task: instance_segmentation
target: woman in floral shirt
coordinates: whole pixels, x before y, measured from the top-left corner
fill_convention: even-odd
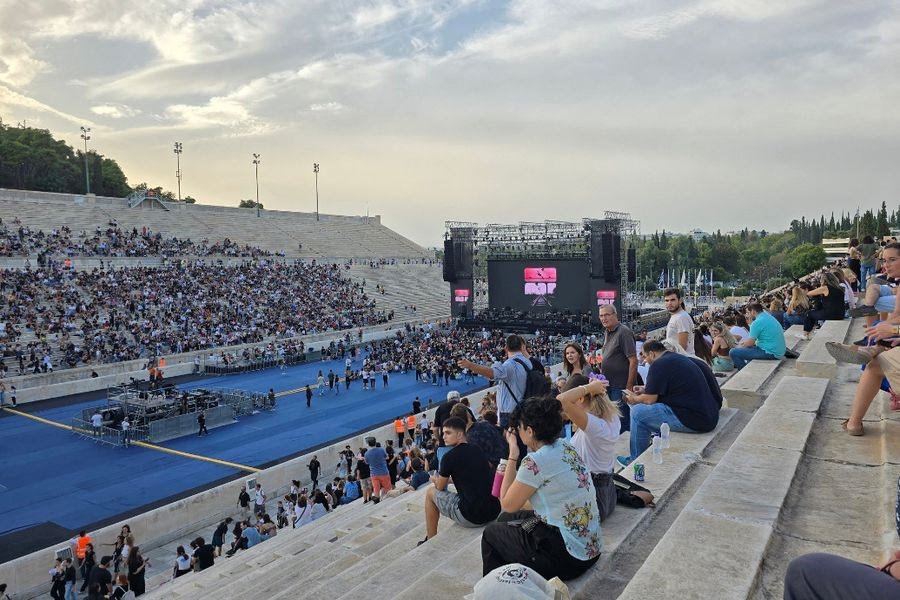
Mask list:
[[[509,448],[508,463],[500,493],[502,513],[497,521],[487,525],[482,538],[483,574],[506,564],[520,563],[533,569],[548,579],[557,576],[564,580],[579,576],[596,562],[602,549],[602,538],[595,492],[589,471],[572,446],[557,437],[563,425],[560,402],[549,398],[532,398],[518,405],[510,417],[510,429],[505,433]],[[517,472],[511,467],[519,460],[518,437],[529,449]],[[530,501],[534,511],[521,511],[526,501]]]

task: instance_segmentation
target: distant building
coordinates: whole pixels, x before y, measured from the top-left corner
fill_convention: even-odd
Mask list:
[[[711,234],[700,229],[693,229],[688,233],[693,239],[696,242],[702,241],[704,237],[709,237]]]

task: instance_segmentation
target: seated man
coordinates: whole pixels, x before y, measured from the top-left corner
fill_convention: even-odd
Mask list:
[[[642,348],[643,360],[650,364],[646,385],[642,391],[626,393],[626,400],[631,407],[630,457],[619,456],[616,461],[624,468],[650,446],[650,433],[659,430],[662,423],[668,423],[671,431],[695,433],[709,432],[717,426],[720,407],[718,396],[718,384],[701,369],[696,360],[688,356],[667,351],[661,342],[654,340],[645,343]]]
[[[749,335],[740,341],[739,345],[729,350],[729,355],[736,369],[740,370],[750,361],[755,359],[764,360],[778,360],[784,356],[786,348],[784,331],[780,323],[771,315],[765,311],[760,303],[755,302],[747,305],[745,309],[748,319],[753,319],[749,329]]]
[[[446,446],[452,448],[441,458],[438,474],[433,477],[434,486],[427,490],[425,501],[426,525],[426,538],[419,545],[426,542],[437,534],[439,517],[443,515],[465,527],[479,527],[495,519],[501,510],[499,500],[491,494],[494,474],[491,469],[487,458],[481,450],[465,442],[466,423],[458,417],[449,417],[442,425],[442,433]],[[451,478],[456,489],[455,493],[446,489]]]

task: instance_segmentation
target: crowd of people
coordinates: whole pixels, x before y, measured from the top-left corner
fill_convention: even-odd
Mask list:
[[[253,258],[273,256],[284,256],[283,252],[276,253],[253,246],[238,244],[227,238],[219,242],[211,242],[207,239],[195,242],[188,238],[167,237],[147,227],[124,229],[113,219],[104,228],[98,225],[92,233],[85,230],[75,234],[66,224],[46,232],[32,229],[16,218],[9,225],[0,220],[0,256],[11,257],[35,257],[41,267],[49,257],[128,257],[219,256]]]
[[[137,267],[75,271],[48,269],[6,271],[0,283],[0,352],[7,360],[13,359],[21,373],[53,370],[52,356],[61,354],[63,366],[106,363],[238,344],[260,342],[269,338],[286,338],[331,330],[350,329],[387,322],[392,314],[376,308],[375,300],[367,295],[362,285],[344,276],[339,265],[308,262],[225,265],[215,265],[198,262],[168,267]],[[33,332],[33,338],[25,343],[17,342],[24,329]]]

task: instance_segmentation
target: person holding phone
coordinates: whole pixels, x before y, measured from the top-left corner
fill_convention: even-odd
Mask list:
[[[580,576],[599,559],[603,543],[596,497],[589,471],[573,446],[558,437],[563,424],[562,406],[558,400],[548,397],[528,399],[518,405],[510,416],[510,426],[506,432],[509,468],[505,471],[500,493],[500,502],[503,512],[496,521],[488,524],[482,536],[481,546],[484,576],[502,565],[518,563],[533,569],[546,579],[556,577],[565,580]],[[517,471],[511,467],[520,459],[519,438],[528,449]],[[523,510],[528,501],[534,510]]]

